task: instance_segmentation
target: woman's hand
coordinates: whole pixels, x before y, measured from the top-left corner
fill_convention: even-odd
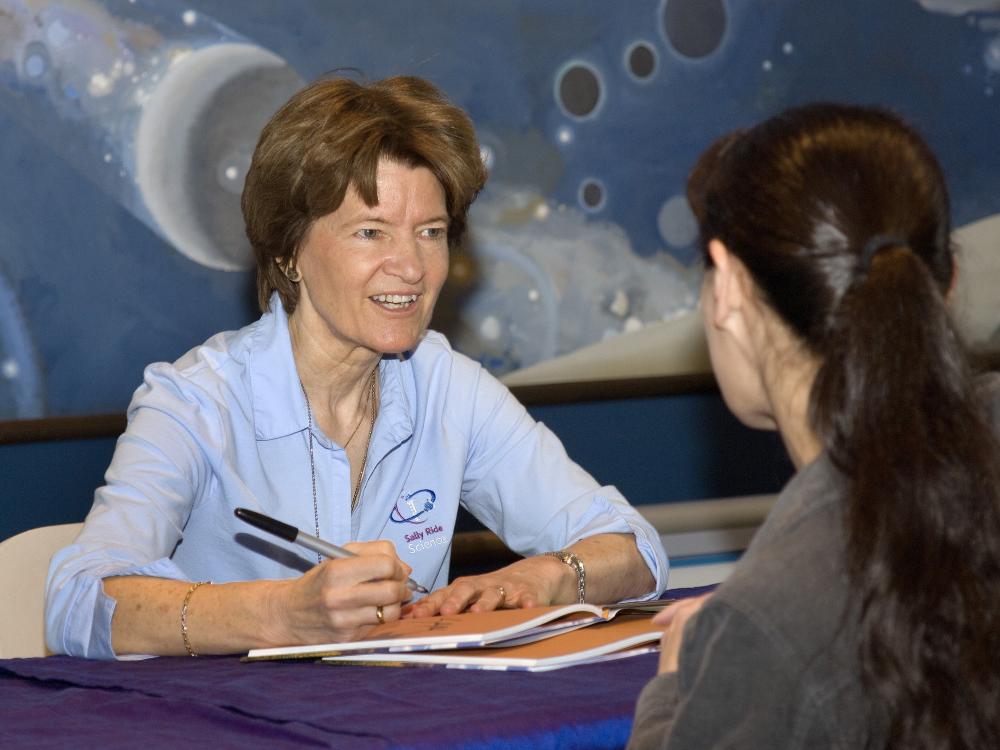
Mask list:
[[[356,640],[361,637],[376,623],[399,619],[402,604],[411,598],[405,583],[412,569],[400,560],[392,543],[387,541],[349,543],[344,546],[358,557],[326,560],[299,577],[276,589],[269,601],[268,617],[280,630],[268,638],[284,645]]]
[[[654,624],[667,626],[661,640],[661,648],[658,673],[675,672],[678,668],[678,659],[683,637],[683,630],[689,619],[696,614],[711,595],[711,592],[700,596],[683,599],[667,607],[657,614],[652,620]]]
[[[576,578],[572,569],[556,558],[547,555],[522,559],[492,573],[458,578],[446,587],[437,590],[420,600],[404,611],[404,617],[419,617],[440,614],[448,615],[468,610],[473,612],[486,611],[502,608],[526,608],[549,605],[560,602],[558,595],[568,582],[575,592]]]

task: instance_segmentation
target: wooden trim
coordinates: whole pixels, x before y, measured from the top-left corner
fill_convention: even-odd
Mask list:
[[[100,414],[80,416],[65,416],[37,419],[8,421],[0,422],[0,444],[63,440],[71,440],[116,437],[124,431],[126,422],[124,414]]]
[[[545,384],[512,386],[510,390],[520,402],[527,406],[557,404],[677,395],[718,391],[714,376],[710,373],[601,380],[591,380]]]
[[[628,379],[598,380],[511,387],[512,392],[524,405],[558,404],[646,397],[710,391],[716,388],[714,379],[710,374],[702,375],[651,377]],[[48,417],[39,419],[0,421],[0,445],[16,443],[116,437],[124,431],[126,422],[124,414],[98,414],[92,415]]]
[[[530,385],[511,386],[510,390],[520,402],[527,406],[573,403],[703,393],[718,393],[718,385],[713,373],[708,372],[680,375],[656,376],[602,380],[589,380]],[[992,351],[973,352],[971,360],[978,369],[1000,371],[1000,348]]]
[[[712,373],[643,377],[626,379],[592,380],[534,385],[512,386],[511,390],[517,399],[527,406],[574,403],[717,392],[719,388]],[[126,423],[124,414],[99,414],[93,415],[51,417],[39,419],[0,421],[0,445],[29,442],[117,437],[124,431]],[[980,352],[973,355],[973,361],[980,369],[1000,371],[1000,349],[988,352]]]

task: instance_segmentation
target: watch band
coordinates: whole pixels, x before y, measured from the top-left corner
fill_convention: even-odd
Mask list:
[[[572,552],[564,550],[545,553],[548,555],[555,557],[575,570],[577,577],[577,585],[578,603],[585,603],[586,583],[586,571],[583,563],[579,556]]]

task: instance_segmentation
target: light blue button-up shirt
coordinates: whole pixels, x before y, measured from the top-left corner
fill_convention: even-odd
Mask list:
[[[102,591],[102,578],[118,574],[220,582],[297,576],[317,562],[316,555],[250,527],[233,516],[236,506],[254,509],[313,534],[315,526],[306,405],[294,363],[285,312],[275,294],[269,312],[242,330],[219,334],[172,363],[150,364],[128,410],[128,423],[78,540],[52,558],[47,586],[46,637],[52,651],[97,658],[113,658],[109,627],[116,602]],[[447,584],[451,542],[459,503],[523,556],[559,549],[587,536],[612,532],[634,534],[640,551],[656,580],[657,594],[666,587],[668,562],[657,533],[612,487],[603,487],[568,458],[558,438],[528,414],[507,389],[475,362],[452,350],[443,336],[429,331],[410,357],[385,357],[379,367],[380,405],[357,510],[351,512],[350,467],[343,448],[312,426],[319,535],[338,545],[353,540],[391,539],[415,580],[432,590]]]

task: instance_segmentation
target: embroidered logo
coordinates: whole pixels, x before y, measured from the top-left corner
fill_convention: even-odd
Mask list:
[[[420,489],[408,494],[402,492],[395,506],[390,513],[389,520],[395,523],[407,523],[419,525],[425,523],[428,515],[433,508],[436,500],[436,493],[429,489]]]

